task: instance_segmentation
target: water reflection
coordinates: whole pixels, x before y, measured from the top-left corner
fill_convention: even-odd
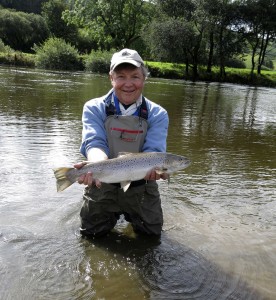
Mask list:
[[[163,235],[158,243],[133,239],[130,234],[113,234],[109,238],[93,241],[82,239],[78,233],[82,187],[77,185],[57,195],[52,168],[69,165],[83,159],[79,153],[82,106],[86,100],[103,94],[111,87],[107,77],[80,73],[43,72],[35,70],[0,68],[0,149],[1,175],[0,204],[0,261],[1,299],[120,299],[124,298],[135,299],[275,299],[276,256],[275,231],[276,222],[275,189],[275,116],[276,110],[275,89],[268,89],[213,83],[192,83],[188,82],[150,79],[145,86],[145,96],[165,106],[170,116],[168,151],[187,156],[194,162],[189,168],[172,176],[170,184],[159,182],[165,221]],[[126,223],[118,224],[119,229],[126,230]]]

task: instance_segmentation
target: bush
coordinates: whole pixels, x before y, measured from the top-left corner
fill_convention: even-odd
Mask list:
[[[85,70],[88,71],[96,73],[109,73],[110,67],[110,63],[112,55],[114,51],[110,52],[106,51],[91,51],[90,55],[86,58],[85,63]]]
[[[57,38],[50,38],[41,46],[35,46],[34,49],[37,55],[36,62],[36,66],[40,68],[58,70],[82,70],[83,68],[77,49],[70,44],[65,42],[63,39]]]
[[[246,67],[246,66],[245,62],[239,59],[234,58],[230,58],[226,60],[225,65],[226,67],[235,68],[245,69]]]
[[[9,46],[4,44],[4,43],[0,37],[0,52],[5,53],[10,53],[15,51]]]
[[[184,78],[185,70],[184,65],[180,64],[168,63],[150,62],[148,61],[147,60],[146,65],[148,69],[150,77],[158,77],[174,79],[182,79]]]
[[[5,53],[11,53],[15,51],[9,46],[5,45],[3,41],[2,40],[1,38],[0,41],[0,52]]]
[[[272,60],[265,60],[262,67],[263,71],[265,68],[265,67],[269,70],[273,70],[274,69],[274,65]]]
[[[17,51],[11,51],[13,52],[8,52],[6,53],[0,52],[0,64],[8,65],[13,66],[34,67],[35,65],[34,54],[24,53]]]
[[[46,23],[42,16],[34,14],[29,14],[22,12],[12,10],[4,9],[0,9],[0,34],[5,44],[10,46],[15,50],[25,52],[30,52],[32,47],[36,43],[42,43],[48,38],[49,34],[48,28]]]

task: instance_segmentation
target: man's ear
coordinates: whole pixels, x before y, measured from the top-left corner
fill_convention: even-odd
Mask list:
[[[112,86],[113,84],[114,78],[112,74],[109,74],[109,78],[111,82]]]

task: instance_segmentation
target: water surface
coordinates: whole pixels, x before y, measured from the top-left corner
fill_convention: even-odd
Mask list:
[[[276,90],[218,83],[195,83],[173,80],[149,79],[145,88],[145,96],[165,107],[170,115],[168,151],[189,157],[193,162],[189,168],[172,176],[170,183],[160,182],[165,222],[161,240],[157,241],[134,237],[131,227],[123,220],[119,221],[115,232],[108,237],[96,241],[83,239],[79,234],[79,213],[82,202],[82,187],[76,184],[61,193],[57,193],[52,168],[70,165],[83,159],[79,152],[81,133],[81,114],[83,105],[88,99],[105,94],[111,88],[107,76],[78,73],[51,72],[0,67],[0,150],[1,172],[0,207],[0,299],[249,299],[276,299],[276,253],[275,138]]]

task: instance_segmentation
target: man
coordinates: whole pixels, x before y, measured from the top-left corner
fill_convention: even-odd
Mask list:
[[[91,163],[117,157],[119,152],[165,152],[168,127],[168,114],[162,107],[145,98],[142,93],[147,75],[147,70],[141,57],[135,50],[123,49],[113,55],[110,67],[110,79],[113,88],[104,96],[89,101],[84,105],[82,121],[83,125],[82,143],[80,151]],[[81,176],[77,182],[87,185],[84,192],[84,202],[80,213],[81,219],[81,231],[82,235],[97,236],[104,235],[113,229],[121,214],[124,214],[126,220],[131,223],[135,232],[160,236],[163,223],[163,217],[160,196],[156,179],[166,179],[166,175],[159,175],[153,170],[142,180],[133,182],[125,193],[118,184],[108,184],[99,182],[91,173]],[[79,163],[75,167],[80,168],[86,163]]]

